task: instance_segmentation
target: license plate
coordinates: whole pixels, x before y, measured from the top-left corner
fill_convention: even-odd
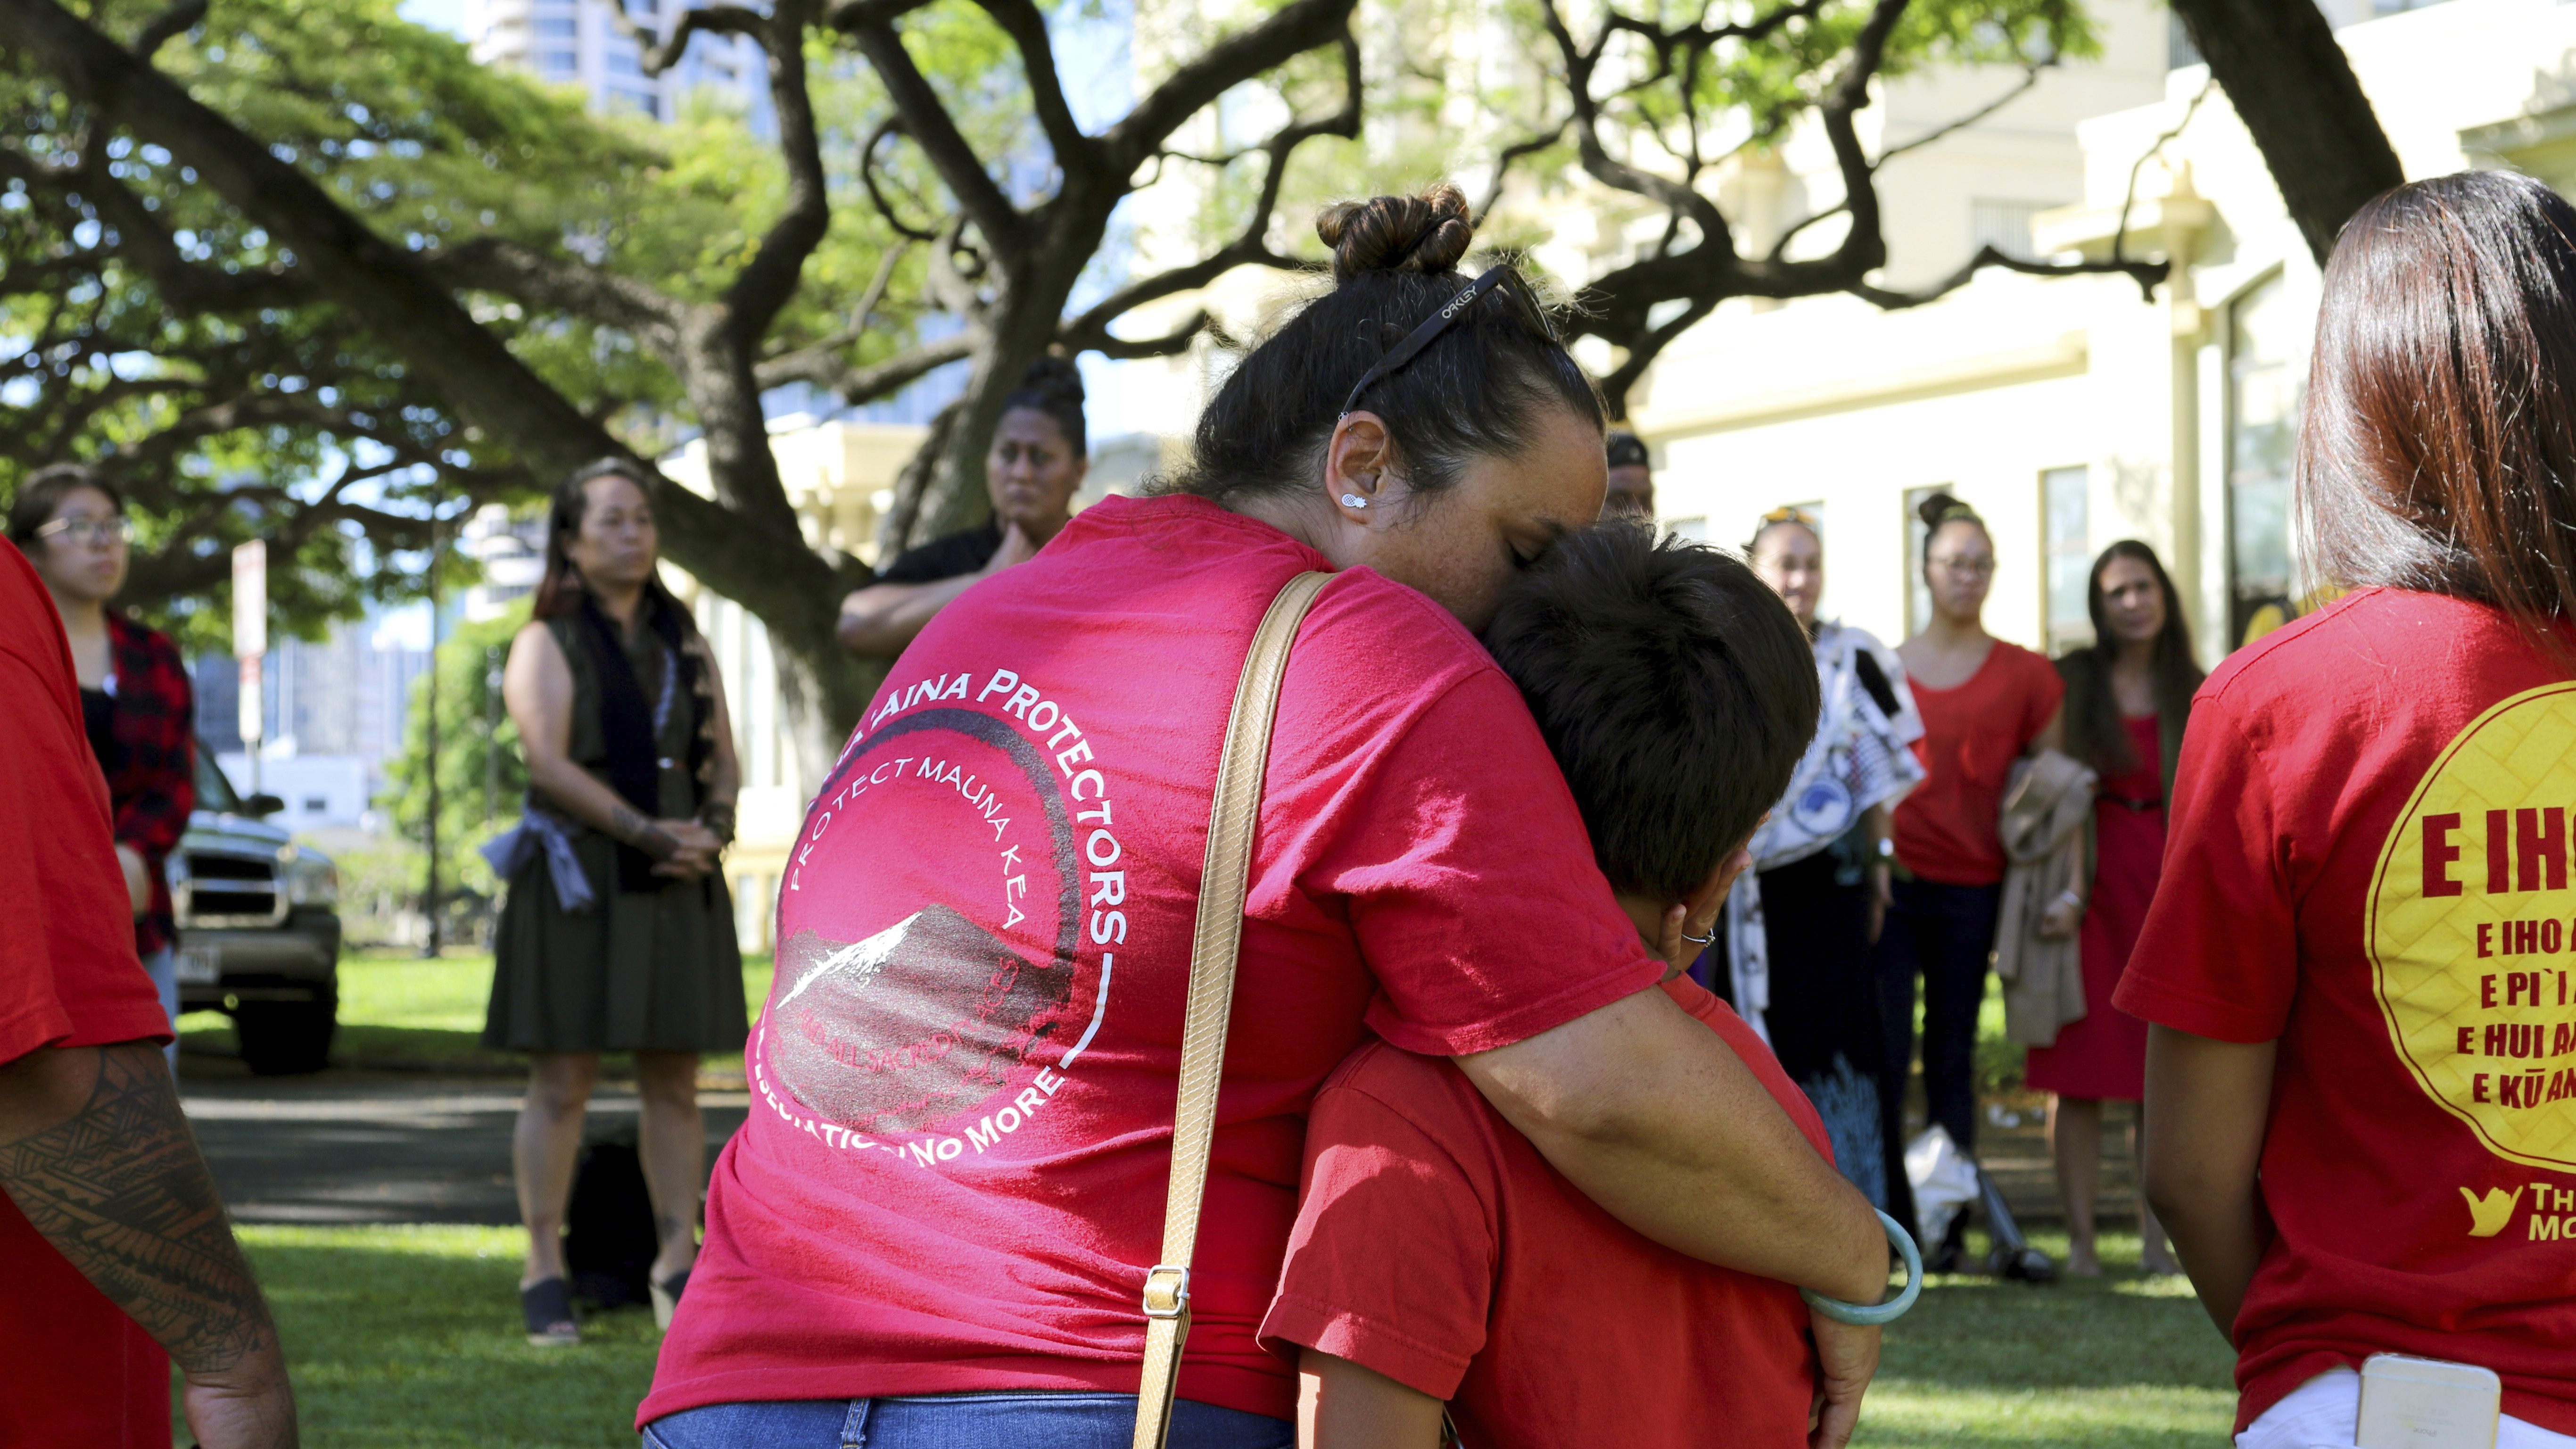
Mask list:
[[[212,948],[182,948],[176,955],[176,978],[180,983],[197,984],[214,984],[220,980],[220,955]]]

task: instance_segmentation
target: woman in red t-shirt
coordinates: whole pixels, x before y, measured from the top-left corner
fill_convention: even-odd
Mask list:
[[[2354,1444],[2360,1364],[2384,1352],[2478,1365],[2502,1380],[2501,1447],[2576,1446],[2576,1031],[2568,808],[2576,796],[2576,658],[2567,633],[2576,593],[2576,207],[2529,177],[2483,171],[2412,183],[2373,199],[2345,224],[2326,270],[2295,483],[2309,567],[2355,592],[2234,654],[2200,689],[2181,755],[2162,881],[2115,1001],[2147,1021],[2147,1188],[2210,1315],[2237,1347],[2241,1449]]]
[[[2067,1272],[2081,1277],[2100,1274],[2094,1233],[2104,1099],[2137,1102],[2142,1097],[2146,1024],[2111,1005],[2113,992],[2128,962],[2157,883],[2166,834],[2166,804],[2192,698],[2205,673],[2194,663],[2189,626],[2173,586],[2152,547],[2135,539],[2108,546],[2093,565],[2087,596],[2097,642],[2064,654],[2055,663],[2066,684],[2065,725],[2068,751],[2097,774],[2088,889],[2067,894],[2058,920],[2079,910],[2084,1014],[2061,1028],[2052,1044],[2030,1047],[2024,1074],[2029,1087],[2050,1093],[2049,1136],[2070,1239]],[[2143,1264],[2154,1273],[2177,1272],[2153,1212],[2140,1202]],[[2131,1153],[2143,1150],[2143,1136],[2132,1130]]]
[[[2057,742],[2063,685],[2047,658],[1987,634],[1980,616],[1997,566],[1991,536],[1975,510],[1946,493],[1935,493],[1918,510],[1928,531],[1923,568],[1933,607],[1932,621],[1898,650],[1924,730],[1914,749],[1928,776],[1895,810],[1892,848],[1901,870],[1879,947],[1880,978],[1891,1061],[1911,1060],[1916,974],[1921,974],[1924,995],[1923,1066],[1929,1114],[1963,1150],[1973,1150],[1976,1126],[1973,1060],[1976,1026],[1995,938],[2006,862],[1999,834],[2000,805],[2014,760]]]
[[[1631,1229],[1686,1254],[1851,1300],[1885,1292],[1886,1243],[1866,1202],[1814,1151],[1741,1060],[1655,986],[1664,974],[1611,894],[1567,786],[1518,691],[1476,639],[1516,569],[1601,512],[1606,470],[1600,400],[1509,267],[1461,274],[1472,230],[1464,195],[1445,187],[1325,211],[1337,282],[1241,360],[1201,418],[1189,473],[1159,497],[1108,500],[1075,516],[1037,556],[961,594],[906,649],[812,805],[781,887],[777,984],[746,1052],[755,1108],[714,1169],[704,1244],[638,1418],[649,1445],[1129,1444],[1146,1322],[1141,1293],[1161,1250],[1183,1014],[1217,758],[1249,640],[1279,589],[1302,572],[1331,571],[1285,667],[1252,861],[1201,1237],[1188,1267],[1189,1325],[1174,1443],[1264,1447],[1293,1441],[1294,1368],[1256,1343],[1293,1226],[1306,1112],[1324,1077],[1367,1037],[1449,1059],[1560,1172]],[[1836,1423],[1846,1422],[1875,1354],[1874,1331],[1820,1333]],[[1659,951],[1683,962],[1710,933],[1714,902],[1697,922],[1669,913]]]

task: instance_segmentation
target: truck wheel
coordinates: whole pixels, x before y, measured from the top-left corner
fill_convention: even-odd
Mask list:
[[[242,1003],[236,1011],[234,1020],[243,1062],[253,1074],[265,1076],[304,1074],[321,1071],[326,1065],[336,1023],[336,1002],[328,1001],[266,1001]]]

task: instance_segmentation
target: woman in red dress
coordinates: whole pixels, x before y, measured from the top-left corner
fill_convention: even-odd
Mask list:
[[[2070,1235],[2069,1274],[2098,1276],[2095,1222],[2104,1100],[2142,1100],[2147,1025],[2110,1004],[2157,887],[2166,834],[2165,803],[2192,698],[2204,675],[2194,662],[2187,622],[2158,556],[2144,542],[2122,540],[2103,551],[2092,571],[2087,605],[2098,642],[2055,661],[2065,681],[2066,748],[2098,773],[2090,899],[2069,892],[2052,906],[2053,925],[2081,913],[2080,948],[2086,1013],[2061,1030],[2054,1045],[2030,1049],[2025,1068],[2028,1085],[2050,1093],[2049,1134]],[[2143,1266],[2154,1273],[2179,1271],[2142,1194],[2139,1209]],[[2130,1149],[2135,1159],[2143,1137],[2133,1128]]]

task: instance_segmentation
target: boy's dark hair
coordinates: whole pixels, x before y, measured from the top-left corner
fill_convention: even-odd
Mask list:
[[[1607,521],[1566,536],[1514,581],[1485,637],[1489,650],[1520,689],[1561,768],[1589,831],[1599,866],[1615,888],[1673,902],[1696,890],[1781,797],[1817,726],[1821,696],[1811,643],[1780,598],[1738,559],[1716,549],[1666,538],[1639,524]]]

